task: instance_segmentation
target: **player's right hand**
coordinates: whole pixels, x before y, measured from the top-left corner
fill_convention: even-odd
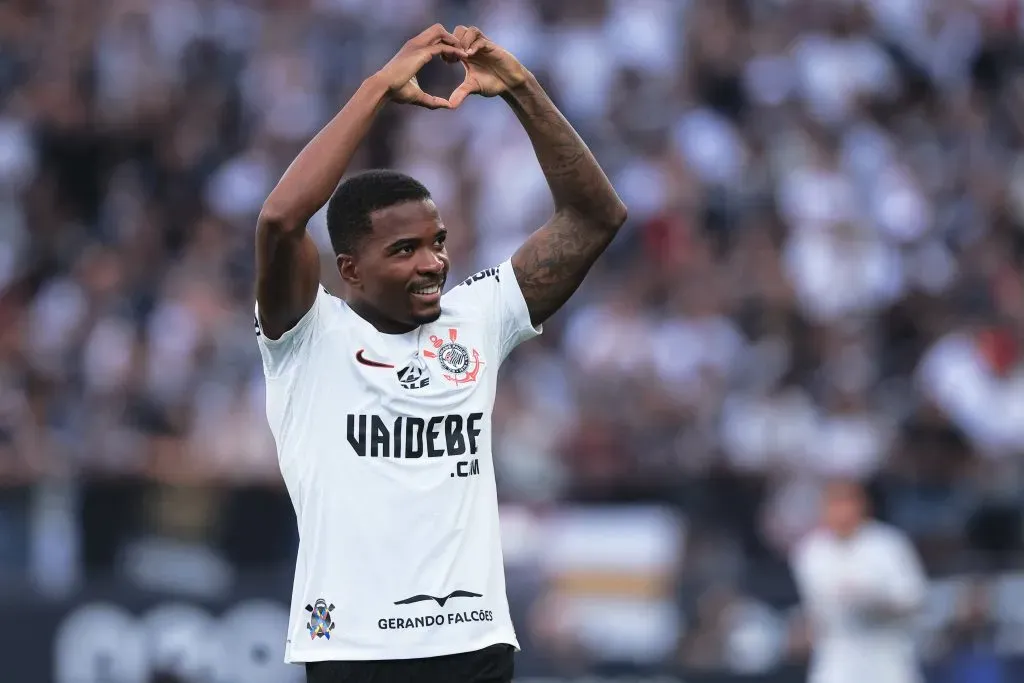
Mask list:
[[[396,102],[416,105],[431,109],[451,108],[450,102],[446,99],[425,93],[420,87],[416,79],[416,74],[432,59],[437,56],[444,56],[454,60],[461,60],[467,57],[467,51],[461,47],[459,41],[440,24],[435,24],[404,44],[398,52],[377,74],[387,85],[389,97]]]

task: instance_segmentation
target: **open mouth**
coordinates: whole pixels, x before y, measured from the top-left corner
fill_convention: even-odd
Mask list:
[[[418,295],[432,295],[439,294],[441,289],[441,283],[435,283],[422,287],[413,289],[412,292]]]
[[[428,303],[433,303],[440,299],[443,282],[436,282],[411,289],[411,293],[415,298]]]

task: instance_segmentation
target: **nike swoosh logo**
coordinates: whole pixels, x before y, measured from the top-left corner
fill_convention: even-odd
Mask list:
[[[394,605],[404,605],[417,603],[419,602],[432,600],[436,602],[440,607],[444,607],[445,604],[449,599],[457,597],[468,597],[472,598],[479,597],[483,595],[468,591],[460,590],[456,590],[446,596],[438,597],[423,594],[414,596],[395,602]]]
[[[394,368],[394,365],[366,359],[363,354],[365,350],[361,349],[356,352],[356,360],[360,363],[369,367],[382,368]]]

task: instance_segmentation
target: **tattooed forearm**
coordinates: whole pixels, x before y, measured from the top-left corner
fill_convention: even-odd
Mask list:
[[[506,101],[520,120],[532,143],[540,165],[551,190],[557,210],[569,209],[601,225],[613,225],[624,215],[625,209],[605,174],[584,142],[557,108],[535,78],[530,77],[523,86],[503,95]]]
[[[606,248],[626,217],[626,209],[603,171],[586,145],[532,76],[524,86],[503,96],[520,120],[530,139],[553,196],[555,213],[551,220],[531,236],[513,256],[512,265],[528,306],[533,324],[539,324],[560,308],[579,286],[596,259]]]
[[[615,233],[611,230],[593,230],[582,221],[566,213],[557,213],[550,221],[528,238],[512,257],[513,269],[525,299],[534,325],[542,323],[560,308],[578,288],[592,265],[609,244]]]

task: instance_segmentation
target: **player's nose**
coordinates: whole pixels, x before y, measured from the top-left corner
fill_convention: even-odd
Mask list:
[[[418,261],[417,266],[418,273],[422,275],[437,275],[443,273],[445,268],[445,262],[437,253],[428,252]]]

